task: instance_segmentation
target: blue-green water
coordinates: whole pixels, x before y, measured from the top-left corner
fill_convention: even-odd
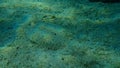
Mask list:
[[[0,0],[0,68],[120,68],[120,3],[110,3],[94,2],[90,2],[86,0],[28,0],[11,0],[13,1],[7,0]]]

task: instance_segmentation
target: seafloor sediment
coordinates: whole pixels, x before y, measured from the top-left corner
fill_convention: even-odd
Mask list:
[[[92,3],[87,1],[85,2],[81,0],[82,1],[62,0],[52,0],[54,1],[48,0],[16,0],[10,1],[12,0],[1,0],[0,3],[0,68],[120,68],[120,12],[120,4],[118,3],[111,4],[103,3]]]

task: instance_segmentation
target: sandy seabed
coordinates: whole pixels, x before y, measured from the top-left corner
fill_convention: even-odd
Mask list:
[[[91,3],[87,1],[85,2],[81,0],[78,4],[77,0],[76,1],[68,0],[35,0],[12,0],[14,1],[8,0],[1,0],[0,3],[0,68],[120,68],[120,3],[109,4],[105,3]]]

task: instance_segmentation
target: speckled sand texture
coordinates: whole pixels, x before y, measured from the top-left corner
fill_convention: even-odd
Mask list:
[[[89,2],[86,0],[77,1],[73,0],[60,0],[27,0],[0,0],[0,68],[120,68],[120,3],[109,4],[99,3],[101,2],[93,3]]]

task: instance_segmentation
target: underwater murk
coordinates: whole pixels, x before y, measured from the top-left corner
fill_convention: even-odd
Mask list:
[[[120,0],[0,0],[0,68],[120,68]]]

